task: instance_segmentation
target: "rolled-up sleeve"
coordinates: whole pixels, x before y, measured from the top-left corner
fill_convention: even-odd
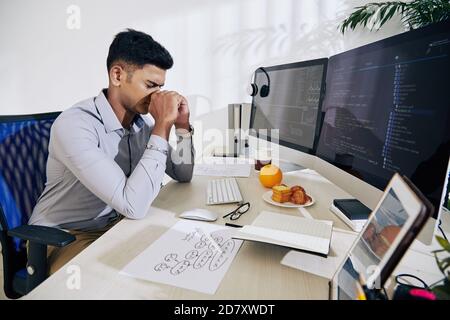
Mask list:
[[[169,153],[169,144],[159,136],[151,135],[142,157],[129,177],[126,176],[120,166],[103,151],[99,147],[98,137],[94,127],[87,121],[72,121],[68,118],[60,118],[53,125],[51,135],[54,145],[54,155],[60,161],[79,179],[81,183],[100,199],[115,210],[128,218],[137,219],[143,218],[148,211],[153,201],[159,192],[166,168],[167,156],[165,150]]]

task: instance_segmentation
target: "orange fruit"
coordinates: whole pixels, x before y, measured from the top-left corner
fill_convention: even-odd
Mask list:
[[[277,166],[270,164],[268,164],[261,168],[259,176],[259,179],[262,185],[267,188],[271,188],[276,185],[282,182],[282,172]]]

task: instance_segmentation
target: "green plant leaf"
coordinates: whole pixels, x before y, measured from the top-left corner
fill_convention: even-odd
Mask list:
[[[392,5],[390,9],[387,13],[383,19],[381,19],[379,28],[381,28],[386,22],[392,18],[395,13],[399,8],[400,7],[396,5]]]
[[[377,4],[370,3],[363,6],[356,7],[354,12],[350,14],[348,18],[343,21],[340,27],[340,31],[344,34],[345,30],[349,28],[353,30],[360,24],[366,25],[369,19],[376,13],[376,8],[375,10],[374,5],[379,5]]]
[[[450,252],[450,244],[447,240],[442,237],[438,236],[436,236],[436,239],[442,248],[448,252]]]
[[[432,23],[448,19],[450,12],[450,0],[415,0],[410,2],[407,6],[402,18],[402,22],[406,23],[415,28],[422,27]]]
[[[385,5],[383,6],[382,6],[379,12],[379,17],[381,20],[384,16],[386,11],[389,7],[389,5]]]
[[[441,263],[439,259],[435,253],[434,255],[436,262],[437,265],[443,275],[447,277],[446,271],[445,270],[441,265]]]
[[[450,300],[450,285],[440,285],[432,288],[432,292],[436,294],[437,298],[440,300]]]
[[[355,11],[346,19],[340,24],[340,30],[343,34],[349,28],[353,30],[359,25],[366,27],[370,23],[372,24],[371,29],[379,29],[396,15],[400,15],[402,23],[412,29],[425,26],[432,23],[448,19],[450,18],[450,0],[414,0],[410,1],[393,1],[374,3],[369,3],[363,6],[355,7]]]
[[[439,265],[440,263],[440,265],[444,270],[448,268],[450,265],[450,257],[447,257],[447,258],[440,260]]]

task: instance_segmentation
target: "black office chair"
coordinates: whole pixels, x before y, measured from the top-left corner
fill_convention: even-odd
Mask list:
[[[15,299],[27,294],[48,276],[47,259],[47,245],[62,247],[74,241],[75,237],[67,232],[54,228],[27,225],[29,218],[36,203],[43,190],[46,179],[46,167],[50,129],[59,112],[41,114],[13,116],[0,116],[0,239],[2,250],[4,274],[4,290],[7,297]],[[27,255],[26,241],[30,242]]]

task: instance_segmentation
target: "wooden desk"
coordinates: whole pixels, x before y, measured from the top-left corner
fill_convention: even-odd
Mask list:
[[[188,208],[208,208],[222,215],[234,209],[236,205],[205,206],[205,202],[207,181],[213,178],[207,177],[195,176],[191,183],[183,184],[172,181],[163,188],[146,217],[142,220],[123,220],[119,223],[30,293],[23,299],[328,299],[328,280],[317,276],[281,265],[280,261],[289,250],[278,246],[245,241],[221,283],[215,295],[210,295],[166,285],[132,278],[119,274],[120,270],[172,226],[178,220],[177,215]],[[346,225],[330,212],[328,208],[335,197],[350,197],[347,193],[319,175],[307,170],[286,174],[283,181],[289,185],[300,184],[315,198],[316,203],[307,210],[314,218],[333,220],[336,227],[347,229]],[[276,207],[264,202],[261,197],[266,190],[260,184],[256,173],[252,172],[250,178],[237,178],[241,192],[245,200],[251,202],[251,209],[234,223],[241,224],[250,224],[261,210],[269,210],[302,216],[298,209],[288,209]],[[79,289],[71,289],[66,285],[74,276],[74,271],[79,267],[81,280]],[[226,221],[220,217],[216,223],[223,225]],[[68,268],[75,265],[75,269]]]

